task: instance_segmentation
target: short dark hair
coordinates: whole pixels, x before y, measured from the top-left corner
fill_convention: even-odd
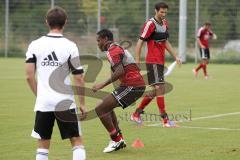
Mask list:
[[[46,13],[46,18],[47,22],[51,29],[55,28],[62,29],[65,24],[67,17],[67,15],[64,9],[60,7],[55,7],[53,8],[48,10],[47,15]]]
[[[204,24],[204,25],[209,26],[211,26],[211,22],[210,21],[206,21]]]
[[[113,41],[113,34],[110,30],[106,29],[103,29],[99,31],[98,30],[97,35],[101,38],[106,38],[107,36],[108,40]]]
[[[160,8],[164,8],[163,9],[167,8],[168,9],[169,8],[167,4],[163,2],[159,2],[155,4],[155,8],[158,12],[160,9]]]

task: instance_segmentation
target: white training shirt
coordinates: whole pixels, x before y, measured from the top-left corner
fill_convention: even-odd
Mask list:
[[[72,66],[76,69],[71,73],[75,74],[79,74],[83,73],[83,69],[80,63],[79,52],[77,47],[75,43],[71,41],[66,38],[64,38],[62,34],[49,33],[48,35],[40,37],[40,38],[31,42],[26,53],[26,63],[36,63],[37,87],[37,96],[34,111],[40,111],[44,112],[51,111],[56,111],[56,105],[60,102],[64,100],[69,100],[74,102],[71,105],[70,109],[77,107],[74,100],[74,96],[71,86],[70,89],[70,93],[66,92],[60,93],[51,87],[49,81],[50,77],[55,70],[65,66],[62,64],[69,64],[68,62],[74,58],[78,57],[79,61],[76,67],[76,62]],[[64,85],[72,85],[68,74],[64,81]],[[61,83],[59,78],[55,78],[56,84]],[[71,70],[67,66],[68,71]],[[66,71],[66,66],[65,69]]]

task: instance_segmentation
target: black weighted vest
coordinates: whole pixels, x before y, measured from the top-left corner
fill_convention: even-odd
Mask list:
[[[169,34],[166,26],[164,29],[164,24],[162,25],[157,22],[154,18],[149,19],[155,24],[155,30],[150,36],[147,40],[147,41],[152,40],[156,41],[157,42],[161,42],[165,41],[169,38]]]

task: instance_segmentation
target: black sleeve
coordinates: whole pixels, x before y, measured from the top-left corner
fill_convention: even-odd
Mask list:
[[[33,57],[26,60],[25,63],[36,63],[36,59],[37,61],[35,54],[33,54]]]
[[[144,41],[148,41],[150,39],[148,38],[144,38],[140,36],[139,39],[143,40]]]
[[[84,70],[82,69],[77,69],[79,70],[76,69],[74,70],[72,70],[72,74],[75,75],[84,73]]]
[[[84,71],[82,67],[80,68],[82,69],[78,69],[73,66],[71,62],[71,55],[68,60],[68,64],[69,68],[73,75],[75,75],[84,73]]]

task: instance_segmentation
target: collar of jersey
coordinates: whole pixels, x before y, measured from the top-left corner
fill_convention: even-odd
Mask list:
[[[161,23],[154,17],[153,16],[154,21],[156,21],[159,25],[163,25],[163,21],[161,19]]]
[[[114,45],[119,45],[115,42],[112,42],[109,47],[107,51],[109,51],[110,48]]]
[[[45,36],[49,37],[58,38],[62,38],[64,36],[62,34],[58,33],[49,33]]]

